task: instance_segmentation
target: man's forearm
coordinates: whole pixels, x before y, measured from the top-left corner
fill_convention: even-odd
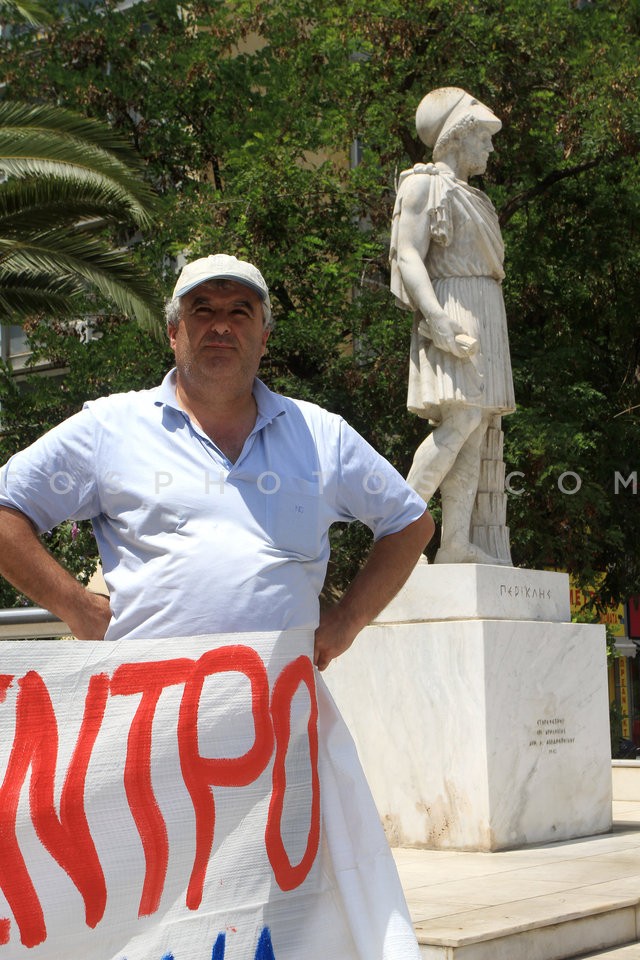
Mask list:
[[[88,626],[88,635],[95,639],[102,639],[108,620],[108,601],[91,595],[70,573],[63,568],[41,543],[29,519],[17,510],[0,507],[0,573],[18,590],[68,624],[77,634],[84,634],[83,625]]]
[[[316,636],[315,663],[323,670],[330,661],[349,647],[357,635],[393,598],[405,582],[433,534],[435,527],[430,515],[426,510],[423,516],[398,533],[383,537],[374,545],[367,561],[338,604],[323,613]]]
[[[398,533],[381,538],[373,547],[367,561],[350,586],[338,605],[342,614],[346,616],[356,633],[363,629],[389,603],[404,584],[434,532],[435,526],[429,513],[425,511],[422,517]]]

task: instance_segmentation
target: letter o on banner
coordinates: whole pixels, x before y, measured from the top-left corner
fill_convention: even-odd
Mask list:
[[[318,770],[318,710],[313,669],[310,659],[306,656],[300,656],[286,666],[278,677],[273,689],[271,709],[276,745],[272,777],[273,785],[265,834],[266,849],[277,883],[282,890],[289,891],[301,885],[310,871],[318,851],[320,835],[320,790]],[[305,853],[297,866],[291,863],[282,839],[282,816],[286,791],[286,759],[291,729],[291,707],[294,696],[301,684],[305,684],[309,692],[310,704],[310,713],[307,727],[311,773],[312,794],[309,831]]]

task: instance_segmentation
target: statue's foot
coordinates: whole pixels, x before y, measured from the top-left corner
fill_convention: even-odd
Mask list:
[[[505,565],[505,562],[489,554],[472,543],[466,543],[464,544],[450,544],[439,549],[435,558],[435,563],[478,563],[496,565]]]

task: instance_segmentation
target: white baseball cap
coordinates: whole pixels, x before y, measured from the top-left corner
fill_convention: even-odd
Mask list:
[[[172,299],[176,300],[200,284],[209,280],[232,280],[243,284],[257,293],[263,304],[265,323],[269,323],[271,318],[271,308],[268,287],[260,271],[252,264],[227,254],[217,254],[198,259],[188,264],[182,269],[173,291]]]

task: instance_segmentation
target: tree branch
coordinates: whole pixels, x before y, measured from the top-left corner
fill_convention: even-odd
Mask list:
[[[412,136],[408,128],[403,126],[400,130],[400,138],[404,149],[413,164],[418,163],[424,159],[425,147],[418,138]]]
[[[519,209],[531,200],[545,192],[556,183],[569,178],[575,177],[597,166],[602,162],[601,157],[575,166],[551,172],[542,180],[534,186],[516,195],[503,206],[499,215],[500,225],[504,226]]]

